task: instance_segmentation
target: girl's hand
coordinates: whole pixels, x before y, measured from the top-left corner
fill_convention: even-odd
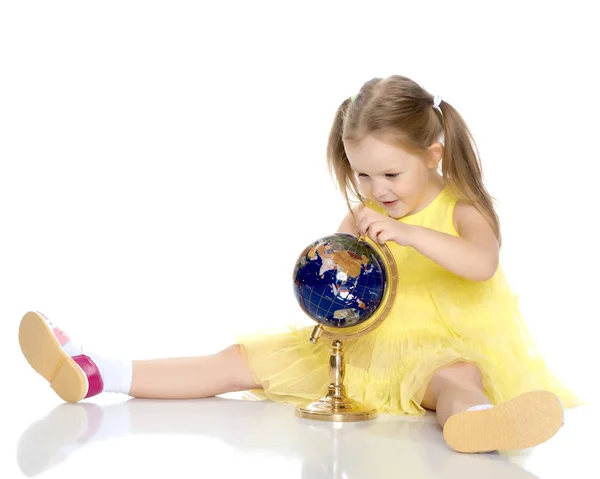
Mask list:
[[[410,246],[412,226],[401,222],[393,218],[386,216],[366,207],[362,207],[357,216],[357,231],[359,235],[363,235],[367,234],[375,243],[384,244],[388,241],[394,241],[400,245],[405,246]]]

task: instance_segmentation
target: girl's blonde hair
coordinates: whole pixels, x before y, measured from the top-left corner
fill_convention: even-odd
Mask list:
[[[474,205],[484,216],[492,228],[497,238],[501,241],[499,220],[494,208],[493,199],[484,186],[481,164],[475,142],[464,120],[452,106],[443,100],[439,106],[443,114],[433,107],[434,97],[412,80],[403,76],[395,75],[384,79],[375,78],[365,83],[352,102],[349,97],[338,107],[329,136],[327,147],[327,161],[330,172],[336,179],[351,211],[351,199],[363,201],[356,178],[346,155],[343,141],[357,141],[369,134],[376,134],[390,138],[412,153],[424,158],[429,154],[428,147],[444,135],[444,145],[441,169],[445,185],[458,199]]]

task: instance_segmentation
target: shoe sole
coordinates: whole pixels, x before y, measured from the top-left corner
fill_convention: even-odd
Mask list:
[[[88,386],[87,377],[83,371],[63,349],[45,320],[39,313],[29,312],[22,318],[19,329],[19,341],[21,349],[27,361],[33,369],[47,381],[60,398],[67,402],[75,403],[81,401],[87,393]]]
[[[523,394],[490,409],[478,411],[469,411],[453,415],[446,422],[443,431],[444,438],[449,446],[456,451],[468,453],[517,450],[536,446],[550,439],[562,427],[564,419],[564,412],[559,399],[549,391],[534,391]]]

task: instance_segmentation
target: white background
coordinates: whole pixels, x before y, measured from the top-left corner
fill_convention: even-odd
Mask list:
[[[2,2],[0,10],[0,313],[3,329],[0,353],[6,364],[24,364],[17,342],[18,321],[27,310],[41,310],[89,349],[136,359],[213,353],[229,344],[237,334],[306,321],[292,294],[292,269],[298,255],[307,244],[336,230],[345,212],[345,204],[325,166],[325,144],[336,107],[370,78],[402,73],[454,106],[465,118],[479,145],[487,187],[498,202],[504,240],[501,259],[540,349],[557,375],[588,401],[598,392],[598,288],[597,208],[599,78],[597,67],[599,36],[591,2],[310,2],[121,2]]]

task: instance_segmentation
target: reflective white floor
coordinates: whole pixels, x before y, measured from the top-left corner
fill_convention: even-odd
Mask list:
[[[0,468],[0,478],[35,477],[51,478],[192,477],[224,477],[299,478],[420,478],[558,478],[593,477],[597,469],[596,432],[598,425],[598,408],[590,405],[567,411],[565,426],[553,439],[535,448],[508,455],[499,453],[468,455],[455,453],[446,446],[433,415],[415,418],[382,415],[371,421],[338,425],[296,418],[292,405],[245,400],[239,395],[198,400],[178,401],[141,400],[118,395],[107,394],[79,404],[64,404],[40,383],[32,381],[30,393],[17,396],[2,395],[2,442]]]

